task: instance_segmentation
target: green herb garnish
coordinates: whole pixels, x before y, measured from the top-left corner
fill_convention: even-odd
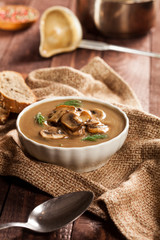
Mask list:
[[[61,105],[67,105],[71,106],[80,107],[81,105],[81,101],[79,100],[70,100],[63,102],[63,103],[58,105],[58,106]]]
[[[35,117],[35,121],[40,125],[43,125],[44,121],[45,123],[45,118],[41,113],[40,111]]]
[[[109,137],[107,135],[101,134],[96,134],[92,135],[89,135],[81,139],[83,141],[96,141],[98,139],[103,139]]]

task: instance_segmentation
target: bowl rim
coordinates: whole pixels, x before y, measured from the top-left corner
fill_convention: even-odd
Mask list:
[[[62,150],[69,151],[72,149],[78,150],[81,149],[85,149],[89,148],[90,149],[104,145],[108,143],[108,144],[113,142],[117,139],[124,135],[127,130],[127,134],[128,133],[129,125],[129,120],[126,113],[118,107],[110,103],[96,98],[90,97],[68,96],[57,96],[59,97],[48,98],[41,100],[31,104],[23,109],[19,114],[16,121],[16,127],[19,135],[19,132],[23,137],[26,140],[36,145],[44,148],[53,149],[58,149]],[[111,108],[118,110],[121,113],[125,120],[125,126],[122,132],[115,137],[107,141],[92,145],[79,147],[64,147],[52,146],[45,144],[39,143],[27,137],[21,130],[19,124],[21,118],[24,113],[35,106],[39,105],[42,103],[54,101],[59,100],[66,100],[68,99],[85,100],[87,101],[94,102],[108,106]]]

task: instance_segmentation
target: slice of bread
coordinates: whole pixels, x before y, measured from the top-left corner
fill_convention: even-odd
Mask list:
[[[5,110],[6,109],[11,112],[18,113],[22,111],[25,107],[36,101],[36,98],[34,94],[30,88],[26,84],[24,79],[20,73],[12,71],[4,71],[0,72],[0,96],[5,106]]]
[[[10,112],[7,110],[6,110],[3,102],[0,98],[0,124],[5,124],[9,116]]]

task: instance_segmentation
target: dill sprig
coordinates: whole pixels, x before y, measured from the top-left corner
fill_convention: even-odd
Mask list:
[[[96,141],[98,139],[103,139],[109,137],[107,135],[103,134],[96,134],[92,135],[88,135],[80,140],[85,141]]]
[[[43,125],[45,121],[45,118],[41,113],[40,111],[39,113],[37,113],[35,117],[35,121],[40,125]]]
[[[67,105],[71,106],[80,107],[81,105],[81,101],[79,100],[70,100],[66,101],[61,104],[58,105]]]

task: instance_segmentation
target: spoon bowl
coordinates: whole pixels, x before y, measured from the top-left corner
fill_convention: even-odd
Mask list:
[[[39,232],[45,233],[54,231],[62,227],[75,220],[82,214],[85,212],[91,203],[93,199],[93,193],[88,191],[79,191],[77,192],[69,193],[49,200],[41,204],[34,208],[30,214],[26,223],[14,222],[2,224],[0,224],[0,230],[11,227],[23,227],[34,231]]]
[[[63,52],[69,52],[75,50],[80,43],[80,42],[82,38],[82,28],[80,23],[78,19],[71,10],[65,7],[59,6],[54,6],[45,10],[41,17],[40,22],[40,44],[39,51],[41,56],[46,58]]]

